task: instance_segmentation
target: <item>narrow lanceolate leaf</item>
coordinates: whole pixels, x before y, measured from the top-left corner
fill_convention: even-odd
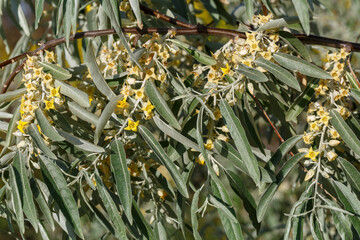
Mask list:
[[[247,65],[239,64],[236,70],[237,71],[239,72],[250,79],[255,81],[258,82],[265,82],[269,80],[265,74],[261,72],[256,69],[245,66]]]
[[[139,228],[146,238],[147,239],[152,240],[156,240],[155,235],[152,228],[145,218],[144,217],[141,211],[137,205],[135,200],[133,198],[132,200],[132,214],[135,222]]]
[[[151,102],[155,107],[155,108],[164,119],[169,122],[169,124],[175,128],[176,129],[180,131],[181,127],[179,123],[164,99],[153,82],[149,79],[146,83],[145,88],[146,95],[147,95]]]
[[[109,17],[111,24],[114,28],[121,41],[129,55],[132,61],[141,69],[142,69],[141,65],[139,64],[132,51],[131,50],[130,46],[122,30],[121,26],[121,22],[119,19],[119,9],[117,4],[116,1],[106,0],[101,0],[101,5],[105,11],[106,15]]]
[[[225,120],[228,128],[238,150],[242,160],[243,160],[248,170],[248,172],[254,181],[257,186],[260,182],[260,173],[257,161],[252,151],[249,143],[246,137],[245,131],[241,125],[240,121],[235,115],[233,111],[227,102],[221,99],[220,104],[220,109],[221,113]]]
[[[351,186],[359,192],[360,192],[360,173],[355,166],[353,166],[350,162],[343,158],[339,157],[337,159],[341,166],[343,170],[346,174],[348,182],[352,185]]]
[[[122,142],[116,139],[111,143],[111,156],[110,154],[111,168],[112,172],[115,179],[117,191],[121,202],[125,211],[125,213],[130,223],[132,223],[132,216],[131,212],[132,200],[132,195],[130,178],[130,174],[128,170],[125,151]]]
[[[30,136],[34,142],[37,147],[48,157],[54,159],[58,158],[56,156],[45,143],[41,135],[38,130],[37,126],[35,124],[31,124],[27,129]]]
[[[271,73],[280,81],[296,90],[301,91],[300,85],[299,84],[296,78],[289,72],[285,69],[276,64],[269,61],[263,58],[259,58],[254,61],[256,65],[257,65],[267,70]]]
[[[292,17],[286,17],[278,19],[276,19],[265,24],[261,26],[257,29],[257,32],[262,31],[269,30],[267,29],[279,28],[290,25],[290,24],[299,23],[299,18],[295,16],[290,16]],[[263,1],[264,3],[264,0]]]
[[[193,232],[194,239],[196,240],[200,240],[202,239],[199,233],[198,232],[198,221],[196,212],[198,209],[198,205],[200,193],[202,188],[200,188],[194,193],[193,198],[191,204],[191,220]]]
[[[139,0],[129,0],[130,4],[136,18],[138,27],[141,28],[143,27],[141,16],[140,6],[139,4]]]
[[[36,0],[35,3],[36,8],[35,11],[35,29],[39,28],[38,27],[39,22],[43,12],[44,2],[44,0]]]
[[[214,65],[218,62],[215,59],[208,55],[198,50],[192,46],[186,43],[178,41],[179,40],[173,39],[168,39],[168,41],[170,41],[174,43],[178,46],[182,48],[188,52],[191,56],[199,62],[205,65]]]
[[[76,116],[81,119],[92,124],[96,125],[99,119],[100,118],[96,115],[88,111],[75,102],[71,101],[67,101],[68,106],[70,111]]]
[[[352,88],[351,90],[350,88],[350,94],[359,104],[360,102],[360,90]]]
[[[351,228],[351,224],[348,217],[346,216],[341,212],[335,210],[331,210],[332,216],[334,220],[335,226],[337,230],[338,233],[343,240],[352,239],[353,239],[353,236]],[[328,205],[335,208],[338,208],[338,205],[334,202],[328,199],[325,199],[325,200],[327,204]]]
[[[67,182],[60,170],[59,167],[48,158],[40,154],[40,165],[44,180],[51,193],[51,195],[57,204],[64,215],[71,225],[75,232],[80,238],[84,238],[82,231],[80,216],[78,211],[78,207],[71,191],[67,185]]]
[[[301,41],[292,34],[289,32],[283,31],[279,31],[279,34],[282,39],[287,43],[303,57],[308,61],[311,62],[312,60],[309,53],[307,49]]]
[[[189,148],[194,148],[192,149],[198,150],[199,149],[197,144],[178,132],[173,128],[160,119],[158,116],[154,116],[153,119],[158,128],[167,135],[175,140],[180,143]]]
[[[20,97],[26,93],[26,88],[21,88],[13,91],[9,91],[5,93],[0,94],[0,104],[2,103],[11,101]]]
[[[310,18],[308,6],[307,0],[292,0],[292,2],[299,18],[304,31],[307,34],[305,35],[309,35],[310,31]]]
[[[270,170],[273,172],[275,172],[276,167],[278,166],[280,162],[295,145],[301,138],[302,140],[302,135],[296,135],[298,136],[294,136],[288,139],[280,145],[274,154],[271,158],[267,163],[265,167],[265,169]]]
[[[303,92],[298,96],[289,108],[285,116],[286,121],[292,121],[296,120],[297,117],[303,110],[306,107],[313,96],[315,92],[315,90],[314,90],[317,85],[318,81],[318,79],[314,78],[308,82],[307,86]]]
[[[296,71],[308,76],[318,78],[328,79],[332,78],[330,74],[324,70],[320,68],[314,64],[307,61],[303,59],[284,53],[274,53],[273,56],[276,61],[281,65],[293,71]]]
[[[60,87],[60,93],[72,99],[80,105],[80,106],[85,107],[90,107],[89,98],[89,96],[84,92],[64,82],[63,82],[56,80],[55,81],[55,87]]]
[[[178,170],[175,165],[170,159],[160,144],[155,138],[151,132],[145,127],[140,125],[139,130],[140,133],[144,139],[149,145],[161,162],[166,168],[169,172],[175,183],[179,191],[185,198],[189,198],[189,195],[186,184],[184,180],[181,176]]]
[[[333,183],[338,198],[344,206],[345,210],[355,214],[356,215],[350,216],[348,216],[350,219],[355,230],[360,234],[360,216],[359,218],[360,212],[360,202],[357,195],[352,192],[350,188],[341,183],[334,180]]]
[[[15,175],[22,203],[23,210],[30,223],[31,223],[37,233],[38,230],[38,221],[36,209],[33,199],[33,195],[31,191],[29,180],[26,171],[25,162],[25,158],[23,154],[19,151],[18,150],[14,158],[13,165]]]
[[[100,71],[98,66],[96,62],[96,60],[91,42],[90,40],[89,43],[87,47],[86,56],[86,64],[88,67],[91,76],[95,85],[100,92],[110,100],[111,99],[116,96],[115,94],[108,85],[104,77]]]
[[[18,3],[17,5],[18,5],[17,17],[19,22],[19,24],[26,35],[26,36],[30,36],[30,31],[28,23],[24,12],[22,8],[22,4]]]
[[[125,226],[118,209],[117,208],[107,189],[98,173],[97,169],[95,172],[95,179],[99,194],[102,201],[108,214],[109,214],[111,220],[115,228],[116,233],[116,237],[119,239],[127,239]]]
[[[245,3],[246,9],[246,13],[247,17],[250,22],[253,20],[253,3],[252,1],[254,0],[246,0]]]
[[[276,177],[276,181],[270,185],[261,197],[261,198],[258,205],[257,212],[257,218],[258,222],[261,222],[273,197],[277,190],[280,185],[293,168],[305,155],[305,153],[298,153],[292,157],[286,162],[277,174]]]
[[[211,186],[214,196],[221,199],[225,204],[228,204],[228,211],[233,215],[236,220],[237,221],[233,221],[231,217],[228,217],[228,214],[225,213],[222,208],[218,208],[218,213],[228,239],[241,240],[245,239],[244,238],[242,234],[240,223],[238,222],[236,218],[236,214],[232,206],[231,207],[231,203],[230,199],[221,198],[221,194],[220,190],[216,184],[211,183]]]
[[[104,148],[101,147],[93,144],[85,140],[75,136],[60,129],[55,128],[55,129],[59,135],[63,137],[66,141],[72,144],[78,148],[83,150],[86,151],[100,153],[105,151]]]
[[[5,145],[6,147],[10,145],[12,141],[13,137],[13,133],[17,128],[17,120],[18,122],[21,116],[20,111],[21,106],[20,104],[16,110],[15,110],[14,114],[9,123],[7,132],[5,140]]]
[[[226,215],[229,220],[233,222],[237,222],[237,220],[235,216],[233,214],[229,209],[229,206],[227,206],[216,198],[213,196],[211,195],[207,198],[209,198],[209,202],[214,206],[219,209]]]
[[[248,213],[254,227],[259,231],[260,225],[257,221],[256,212],[257,206],[255,201],[250,192],[247,190],[245,182],[240,178],[239,174],[236,173],[231,171],[225,171],[226,175],[228,180],[229,180],[230,185],[236,194],[240,197],[243,202],[244,207],[247,212]]]
[[[241,158],[239,153],[230,143],[223,141],[216,140],[214,144],[214,148],[218,151],[219,155],[220,155],[226,159],[230,160],[234,166],[246,174],[250,176],[248,172],[248,170],[244,162]]]
[[[12,207],[15,213],[16,219],[16,221],[21,233],[24,233],[25,229],[24,224],[24,218],[21,200],[21,198],[17,182],[16,183],[16,178],[14,170],[12,165],[9,165],[9,173],[10,177],[9,179],[11,190],[11,194],[10,194],[12,197],[11,202],[12,200]]]
[[[53,141],[62,141],[65,139],[59,135],[55,130],[54,128],[50,123],[44,114],[41,109],[36,109],[35,112],[35,116],[39,124],[40,128],[42,132],[43,133]]]
[[[346,77],[350,83],[353,90],[354,89],[360,90],[360,87],[358,83],[358,80],[354,78],[355,77],[351,74],[352,73],[346,72]]]
[[[97,144],[100,136],[103,130],[114,111],[118,102],[123,99],[123,95],[120,95],[113,97],[110,101],[105,107],[99,119],[96,124],[96,126],[94,138],[94,143]]]
[[[347,124],[340,114],[336,111],[331,111],[330,115],[331,117],[330,121],[331,123],[344,141],[352,151],[353,151],[358,155],[360,155],[360,141],[355,134]]]
[[[46,62],[39,62],[41,67],[43,67],[43,69],[45,72],[49,72],[53,77],[54,79],[64,81],[62,80],[66,80],[72,77],[72,74],[67,70],[61,67],[56,64],[54,64]]]

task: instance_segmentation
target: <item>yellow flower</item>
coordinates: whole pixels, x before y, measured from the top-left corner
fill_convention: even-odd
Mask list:
[[[42,69],[44,68],[41,67],[39,68],[35,68],[34,71],[34,76],[35,78],[40,77],[43,75]]]
[[[53,79],[51,74],[47,73],[48,74],[44,74],[43,79],[43,80],[45,84],[51,82]]]
[[[314,135],[312,133],[308,133],[304,132],[303,140],[305,144],[312,144],[312,143],[314,139]]]
[[[28,126],[28,122],[27,122],[20,120],[18,123],[17,129],[18,128],[23,134],[24,132],[24,128],[27,124]]]
[[[60,86],[56,88],[52,87],[50,87],[50,97],[49,95],[50,99],[52,97],[56,97],[60,98],[60,92],[59,94],[60,87]]]
[[[308,152],[306,156],[305,154],[305,158],[309,158],[314,161],[316,162],[316,158],[318,154],[319,156],[320,152],[318,151],[314,151],[312,148],[311,146]]]
[[[205,148],[209,150],[213,149],[214,147],[213,141],[211,139],[207,139],[207,141],[205,145],[204,143]]]
[[[124,127],[125,130],[130,130],[136,132],[137,132],[137,128],[139,124],[139,121],[137,121],[135,122],[130,119],[128,121],[128,125],[125,129]]]
[[[51,101],[44,100],[46,106],[45,110],[55,109],[54,103],[54,99],[49,100]]]
[[[195,160],[198,164],[203,165],[205,165],[205,160],[202,154],[199,155],[199,156],[195,158]]]
[[[37,124],[37,127],[40,134],[42,133],[40,125]]]
[[[152,78],[156,79],[156,76],[154,72],[156,70],[153,68],[149,68],[151,69],[145,69],[145,76],[144,80],[146,80],[150,78]]]
[[[310,131],[319,131],[320,129],[318,122],[319,121],[315,121],[311,123],[310,124]]]
[[[132,90],[131,86],[126,85],[122,87],[121,94],[122,94],[126,97],[133,95],[134,93],[133,88]]]
[[[152,103],[148,100],[145,106],[142,108],[140,109],[142,110],[148,114],[151,114],[152,111],[155,107],[151,104]]]
[[[339,133],[334,129],[332,129],[331,128],[330,133],[332,139],[336,139],[340,137]]]
[[[117,106],[119,108],[128,108],[129,106],[129,105],[126,100],[128,99],[125,97],[120,101],[118,101]]]
[[[141,99],[145,98],[144,90],[144,86],[143,88],[141,88],[137,90],[135,90],[135,99],[138,100],[136,99]]]
[[[324,125],[328,126],[328,122],[331,118],[331,117],[327,115],[323,115],[323,117],[322,115],[319,121],[321,123],[326,124]]]
[[[260,47],[259,46],[259,42],[261,41],[253,41],[253,42],[249,44],[250,48],[250,50],[248,51],[252,52],[257,51],[261,51]]]
[[[222,78],[223,77],[231,71],[229,67],[228,63],[226,63],[226,68],[221,68],[221,69],[223,72]]]
[[[36,90],[36,88],[31,84],[33,83],[29,82],[24,84],[27,90],[27,92],[34,90]]]

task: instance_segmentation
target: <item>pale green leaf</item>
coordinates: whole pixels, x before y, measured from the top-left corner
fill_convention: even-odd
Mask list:
[[[35,116],[38,122],[42,133],[43,133],[53,141],[62,141],[65,139],[59,135],[55,130],[54,128],[50,123],[47,118],[44,114],[41,109],[40,110],[39,108],[35,110]]]
[[[50,73],[54,79],[62,81],[71,78],[72,76],[69,71],[63,68],[56,64],[45,62],[39,62],[40,66],[44,68],[42,69],[46,72]]]
[[[110,100],[116,96],[115,94],[108,85],[104,77],[100,71],[98,66],[96,60],[93,50],[92,43],[90,40],[86,51],[86,64],[88,67],[91,76],[95,85],[100,92],[109,100]]]
[[[252,1],[254,0],[245,0],[246,14],[249,21],[252,22],[253,18],[253,3]]]
[[[161,162],[166,168],[170,174],[174,181],[179,191],[185,198],[189,198],[189,195],[186,184],[184,180],[181,176],[178,169],[177,170],[176,166],[170,159],[162,147],[153,135],[147,128],[143,126],[139,126],[139,131],[142,136],[144,139],[149,145]]]
[[[338,233],[343,240],[353,239],[353,235],[351,227],[351,224],[348,217],[343,214],[342,212],[334,210],[331,210],[332,216],[334,220],[334,223],[336,227]],[[338,205],[330,200],[329,199],[325,199],[325,200],[327,204],[328,205],[335,208],[338,208]]]
[[[24,224],[24,218],[23,211],[19,189],[13,167],[12,165],[9,165],[9,179],[11,190],[11,192],[10,196],[12,197],[11,201],[13,210],[14,210],[16,218],[16,221],[21,233],[24,233],[25,229]]]
[[[21,88],[13,91],[9,91],[5,93],[0,94],[0,104],[14,100],[20,97],[26,93],[27,92],[26,88]]]
[[[360,173],[355,166],[345,159],[340,157],[338,157],[337,160],[340,164],[347,177],[348,182],[352,185],[351,186],[359,192],[360,192]]]
[[[191,204],[191,210],[190,208],[191,214],[191,220],[193,232],[193,237],[194,235],[195,240],[200,240],[202,239],[199,233],[198,232],[198,221],[196,212],[198,209],[198,205],[200,193],[202,188],[201,188],[197,190],[196,191],[193,196],[193,198]]]
[[[299,22],[299,18],[297,17],[291,16],[293,17],[286,17],[273,20],[261,26],[257,29],[257,32],[268,30],[268,29],[279,28],[290,25],[291,24],[297,23]]]
[[[142,23],[140,7],[139,0],[129,0],[130,5],[133,11],[137,21],[137,22],[138,25],[141,29],[143,25]]]
[[[81,106],[84,107],[90,107],[89,98],[89,96],[84,92],[64,82],[63,82],[56,80],[55,81],[55,88],[60,87],[60,93],[72,99],[76,102]]]
[[[265,82],[269,80],[265,74],[261,72],[254,68],[247,67],[246,65],[240,64],[239,64],[236,70],[237,71],[239,72],[250,79],[253,80],[257,82]]]
[[[307,86],[303,92],[298,96],[289,108],[285,116],[286,121],[295,121],[299,114],[301,114],[306,106],[307,106],[309,102],[313,96],[315,92],[314,88],[317,87],[318,79],[314,78],[308,82]]]
[[[257,65],[267,70],[275,76],[278,80],[291,87],[298,91],[302,91],[301,90],[300,86],[296,78],[289,72],[285,69],[278,65],[263,58],[258,58],[253,62]]]
[[[95,172],[95,179],[98,191],[101,199],[104,204],[106,210],[109,215],[112,222],[115,228],[117,238],[120,239],[127,239],[125,226],[118,209],[117,208],[107,189],[98,173],[97,169]]]
[[[213,65],[217,64],[217,61],[213,58],[206,54],[198,50],[194,47],[188,44],[175,39],[168,39],[168,41],[170,41],[174,43],[178,46],[182,48],[188,52],[192,57],[202,64],[207,65]]]
[[[311,62],[312,60],[309,53],[307,49],[301,41],[292,34],[289,32],[283,31],[279,31],[279,34],[282,39],[287,43],[296,51],[303,57],[308,61]]]
[[[78,211],[78,207],[71,191],[67,185],[67,182],[60,170],[58,166],[45,156],[40,155],[40,165],[41,169],[44,179],[44,181],[49,189],[53,198],[58,205],[62,212],[73,228],[75,232],[80,238],[84,239],[81,225],[80,216]]]
[[[293,71],[296,71],[300,73],[311,77],[318,78],[326,79],[330,79],[332,78],[330,74],[324,70],[320,68],[314,64],[307,61],[303,59],[293,56],[289,54],[283,53],[278,52],[273,54],[274,59],[281,65]]]
[[[307,0],[292,0],[292,2],[296,11],[298,15],[302,26],[306,35],[309,35],[310,31],[310,17]]]
[[[26,35],[26,36],[30,36],[30,31],[28,23],[24,12],[22,8],[22,4],[18,3],[17,10],[17,15],[19,23],[19,24]]]
[[[76,116],[81,119],[85,121],[95,125],[98,123],[99,119],[100,118],[96,115],[88,111],[81,106],[75,102],[71,101],[67,101],[68,106],[70,111]]]
[[[182,128],[177,120],[177,119],[172,112],[170,108],[158,90],[154,83],[150,80],[149,79],[146,83],[145,88],[145,92],[147,96],[155,107],[155,108],[164,119],[169,122],[170,125],[179,130]]]
[[[356,89],[356,90],[360,90],[360,87],[358,83],[357,79],[355,79],[351,73],[347,72],[345,73],[346,77],[350,83],[352,88],[351,90]]]
[[[241,158],[245,164],[249,174],[254,181],[257,186],[260,182],[260,173],[257,161],[252,151],[249,143],[246,137],[245,132],[240,122],[227,102],[221,99],[220,104],[220,111],[226,122],[226,124],[234,141],[236,147],[239,152]]]
[[[211,195],[207,198],[209,198],[209,202],[215,207],[219,210],[221,210],[228,219],[233,222],[237,222],[237,220],[235,216],[233,214],[229,209],[229,206],[227,206],[223,203],[214,197],[214,196]]]
[[[24,155],[18,150],[14,158],[13,165],[14,172],[16,177],[16,181],[18,186],[19,191],[21,200],[22,200],[22,204],[23,210],[30,223],[31,223],[37,233],[38,229],[38,221],[36,209],[33,199],[33,195],[31,191],[30,185],[26,170],[25,163],[26,160]]]
[[[58,158],[56,156],[45,143],[41,135],[38,130],[37,126],[34,124],[30,124],[27,129],[30,136],[34,142],[35,144],[41,151],[43,153],[48,157],[54,159]]]
[[[75,136],[60,129],[56,128],[55,129],[59,135],[63,137],[66,141],[80,149],[84,150],[85,151],[96,153],[100,153],[105,151],[103,147],[95,145],[85,140]]]
[[[360,141],[352,130],[347,124],[340,114],[336,111],[332,110],[330,114],[331,118],[330,121],[341,137],[344,141],[349,147],[349,148],[357,154],[360,155]]]
[[[298,153],[289,159],[283,166],[277,174],[276,177],[276,181],[269,186],[261,197],[261,198],[258,204],[257,211],[257,218],[258,222],[261,222],[267,210],[272,199],[278,188],[282,182],[287,176],[290,172],[305,155],[305,153]]]
[[[44,4],[44,0],[35,0],[35,29],[39,28],[38,27],[39,22],[43,12]]]
[[[132,194],[130,178],[130,173],[128,169],[127,164],[126,156],[123,144],[120,140],[115,139],[111,144],[111,153],[110,157],[111,169],[115,180],[116,186],[117,191],[121,202],[125,211],[126,216],[130,223],[132,223],[132,216],[131,212],[132,200]]]
[[[96,124],[96,126],[94,138],[94,143],[97,144],[99,140],[101,134],[112,114],[113,114],[116,107],[117,103],[123,99],[123,95],[117,95],[119,96],[114,96],[110,101],[105,107],[102,112],[99,119]]]

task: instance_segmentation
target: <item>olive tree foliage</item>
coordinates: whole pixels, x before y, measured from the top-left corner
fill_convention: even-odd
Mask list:
[[[350,62],[353,53],[360,50],[358,44],[311,35],[316,20],[315,9],[324,7],[319,1],[295,0],[291,1],[151,0],[90,0],[59,0],[12,1],[0,0],[0,13],[9,19],[0,26],[4,50],[11,55],[1,64],[2,70],[0,105],[1,148],[0,157],[0,215],[8,225],[9,234],[25,238],[30,232],[44,239],[59,238],[55,233],[62,233],[66,238],[96,239],[89,229],[97,228],[98,237],[125,239],[196,239],[209,238],[248,239],[260,237],[269,232],[286,239],[300,239],[311,236],[315,239],[354,239],[360,237],[360,164],[360,126],[357,111],[360,98],[360,85]],[[4,29],[11,20],[21,34],[13,48]],[[282,206],[275,206],[273,199],[281,189]]]

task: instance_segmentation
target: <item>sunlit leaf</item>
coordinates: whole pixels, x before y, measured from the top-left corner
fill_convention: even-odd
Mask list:
[[[72,74],[67,70],[63,68],[56,64],[45,62],[39,62],[40,66],[44,68],[42,69],[46,72],[50,73],[53,77],[54,79],[59,80],[61,81],[66,80],[72,77]]]

